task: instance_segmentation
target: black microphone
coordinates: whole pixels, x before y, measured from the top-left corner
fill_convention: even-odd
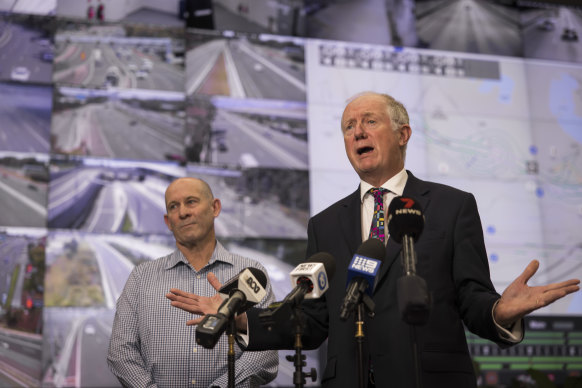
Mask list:
[[[377,281],[376,276],[385,257],[386,249],[383,243],[379,239],[371,238],[362,243],[354,255],[348,269],[346,295],[340,310],[340,319],[345,321],[354,310],[359,303],[365,302],[370,313],[373,314],[374,304],[371,297]]]
[[[213,348],[226,328],[228,323],[236,314],[240,314],[261,301],[267,294],[265,288],[267,284],[267,276],[260,270],[253,267],[249,267],[244,269],[237,275],[224,284],[219,291],[222,296],[226,298],[220,306],[216,314],[208,314],[204,318],[197,326],[196,331],[196,342],[200,345],[208,349]]]
[[[268,309],[258,314],[259,318],[264,326],[270,329],[276,324],[289,319],[293,313],[292,308],[296,307],[305,299],[315,299],[320,297],[326,292],[329,287],[329,282],[333,277],[335,270],[335,262],[333,256],[326,252],[320,252],[313,255],[304,262],[298,265],[290,274],[291,285],[295,287],[281,302],[275,302],[268,306]]]
[[[413,245],[418,239],[424,227],[424,215],[418,202],[412,198],[399,196],[394,198],[389,205],[387,222],[390,235],[396,242],[402,244],[402,260],[404,276],[397,280],[398,305],[403,321],[413,325],[421,325],[427,322],[430,310],[430,299],[426,282],[416,274],[416,253]]]

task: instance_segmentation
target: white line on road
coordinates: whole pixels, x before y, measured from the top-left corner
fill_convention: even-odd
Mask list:
[[[2,182],[0,182],[0,188],[4,190],[5,192],[29,207],[40,215],[46,217],[47,213],[46,207],[41,205],[27,197],[22,193],[19,192]]]

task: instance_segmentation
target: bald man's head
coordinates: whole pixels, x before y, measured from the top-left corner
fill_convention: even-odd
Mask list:
[[[187,177],[177,179],[170,184],[166,190],[165,196],[166,208],[167,214],[164,215],[164,219],[168,227],[174,235],[179,246],[190,247],[204,243],[213,242],[215,238],[214,225],[214,220],[219,214],[221,210],[221,205],[220,200],[214,198],[211,190],[208,184],[204,181],[200,179]]]
[[[166,190],[165,194],[165,198],[166,210],[168,210],[168,194],[173,192],[178,188],[187,188],[189,187],[195,190],[202,196],[211,201],[215,198],[210,187],[204,180],[192,177],[183,177],[172,181]]]

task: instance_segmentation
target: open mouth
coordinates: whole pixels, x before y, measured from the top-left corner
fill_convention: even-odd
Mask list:
[[[373,147],[365,146],[367,147],[362,147],[357,149],[357,151],[358,155],[362,155],[373,151],[374,149]]]

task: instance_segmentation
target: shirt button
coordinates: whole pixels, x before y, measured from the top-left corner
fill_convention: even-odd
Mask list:
[[[193,379],[192,381],[192,385],[195,385],[196,384],[196,380]]]
[[[193,353],[197,353],[197,349],[195,346],[193,349]]]
[[[197,277],[195,278],[200,279],[201,277],[201,275],[199,274],[195,276]]]

